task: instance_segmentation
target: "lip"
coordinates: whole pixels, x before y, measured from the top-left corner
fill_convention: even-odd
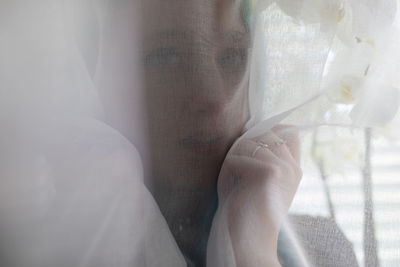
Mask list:
[[[185,148],[192,150],[199,153],[208,153],[217,152],[222,150],[222,146],[221,145],[224,139],[224,137],[223,136],[219,136],[204,138],[202,138],[191,136],[184,138],[179,141],[179,144]]]

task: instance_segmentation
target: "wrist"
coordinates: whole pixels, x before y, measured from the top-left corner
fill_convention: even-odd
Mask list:
[[[271,267],[280,266],[277,254],[278,237],[279,233],[271,228],[267,225],[261,228],[259,227],[254,227],[254,223],[245,222],[239,226],[231,224],[229,230],[237,267],[252,267],[273,266]]]

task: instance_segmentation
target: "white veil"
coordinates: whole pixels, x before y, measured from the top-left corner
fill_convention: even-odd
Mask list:
[[[2,45],[1,84],[2,166],[1,185],[1,266],[162,266],[183,266],[183,259],[155,203],[143,183],[143,172],[140,157],[135,147],[118,132],[99,120],[104,118],[96,84],[93,79],[94,69],[88,66],[80,51],[74,30],[79,29],[85,30],[87,25],[80,20],[79,13],[98,12],[91,5],[86,8],[75,1],[44,1],[28,3],[24,1],[2,1],[1,41]]]
[[[143,45],[140,30],[152,14],[142,12],[143,1],[71,0],[0,0],[0,7],[0,159],[0,266],[54,266],[191,266],[191,261],[179,247],[163,206],[169,204],[154,196],[152,185],[147,179],[155,157],[150,127],[158,127],[147,122],[155,116],[147,105],[150,92],[139,90],[148,78],[141,67]],[[397,148],[399,123],[397,110],[400,103],[399,86],[400,42],[397,0],[328,0],[277,1],[261,0],[238,1],[223,0],[233,10],[242,9],[250,29],[251,50],[244,74],[237,87],[250,87],[247,96],[249,113],[244,132],[236,141],[257,136],[281,123],[293,125],[289,130],[300,131],[303,148],[313,147],[313,152],[303,150],[304,180],[290,212],[308,215],[284,217],[279,244],[279,254],[282,266],[376,266],[395,266],[400,263],[399,250],[392,243],[399,244],[400,239],[377,237],[373,226],[373,198],[366,198],[364,206],[357,206],[357,216],[364,219],[364,247],[354,240],[352,227],[341,223],[332,216],[332,207],[316,208],[312,205],[318,198],[307,200],[309,195],[327,192],[327,203],[345,211],[346,207],[330,202],[329,189],[340,191],[343,198],[349,197],[348,189],[325,180],[335,168],[356,177],[355,171],[362,165],[365,197],[375,188],[370,174],[375,162],[370,161],[371,138],[390,140],[386,147]],[[224,209],[220,208],[215,216],[207,246],[207,266],[236,266]],[[343,155],[340,140],[356,139],[365,133],[366,140],[350,157],[348,153],[360,140],[347,145]],[[382,211],[394,218],[400,215],[400,202],[392,201],[392,209]],[[391,192],[398,195],[400,182],[393,178]],[[348,162],[337,159],[352,158],[360,156],[349,171]],[[321,174],[322,187],[309,187]],[[398,175],[398,163],[394,157],[389,159],[397,169],[388,175]],[[198,35],[209,17],[198,22]],[[326,210],[325,218],[313,217],[320,210]],[[179,115],[165,113],[163,120],[170,124],[169,116]],[[385,216],[381,213],[375,214],[375,223]],[[333,151],[340,153],[334,159],[328,155]],[[167,99],[157,99],[156,103],[168,103]],[[183,1],[169,1],[172,7]],[[391,228],[393,224],[388,223],[381,226]],[[182,164],[193,159],[185,158]],[[400,234],[398,229],[390,233]]]

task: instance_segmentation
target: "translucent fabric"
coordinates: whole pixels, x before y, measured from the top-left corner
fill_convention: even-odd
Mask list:
[[[258,266],[400,266],[400,199],[400,172],[399,119],[400,19],[397,0],[35,0],[0,0],[0,267],[52,267],[91,266],[95,267],[162,266],[252,267]]]

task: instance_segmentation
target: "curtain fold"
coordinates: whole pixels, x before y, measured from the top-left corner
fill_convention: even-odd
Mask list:
[[[303,0],[299,1],[245,0],[166,1],[156,0],[40,0],[36,1],[0,0],[0,265],[5,267],[120,266],[244,266],[243,261],[262,267],[266,258],[276,257],[282,266],[395,266],[400,264],[398,219],[400,214],[399,149],[399,114],[400,19],[397,0]],[[290,168],[298,158],[303,177],[299,186],[287,183],[265,191],[268,197],[262,198],[257,185],[246,196],[247,184],[240,176],[248,174],[254,181],[261,170],[266,177],[275,171],[249,161],[264,156],[267,150],[275,154],[274,159],[284,157],[278,182],[296,175]],[[259,240],[276,238],[268,232],[275,227],[279,225],[273,254]],[[287,207],[283,204],[292,187],[296,192]],[[236,236],[234,230],[243,226],[249,231]],[[238,154],[248,154],[247,158],[235,161]],[[272,223],[264,225],[260,218],[270,218]],[[271,209],[256,210],[260,203]]]

